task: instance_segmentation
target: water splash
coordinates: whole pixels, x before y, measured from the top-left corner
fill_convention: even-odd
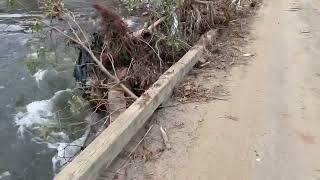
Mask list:
[[[90,128],[87,128],[87,129],[83,135],[83,136],[70,143],[64,143],[48,144],[48,147],[52,149],[56,149],[58,151],[56,155],[52,158],[53,170],[56,173],[62,168],[74,159],[74,158],[83,148],[88,137],[90,132]]]
[[[34,128],[41,125],[53,122],[55,122],[56,116],[54,112],[54,108],[56,100],[65,93],[69,93],[73,92],[69,89],[66,90],[64,90],[56,92],[53,97],[47,100],[35,101],[31,103],[26,106],[26,112],[18,112],[15,116],[15,123],[17,127],[18,125],[18,131],[22,137],[24,133],[27,128]]]
[[[9,171],[6,171],[0,174],[0,180],[5,178],[11,175]]]
[[[39,87],[39,83],[42,79],[43,81],[43,79],[45,75],[48,71],[49,70],[43,70],[41,69],[37,71],[33,76],[35,79]]]

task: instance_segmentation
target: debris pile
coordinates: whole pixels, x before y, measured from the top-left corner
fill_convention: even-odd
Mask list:
[[[91,35],[91,39],[86,37],[79,43],[80,39],[78,35],[75,38],[76,43],[80,44],[80,55],[74,73],[76,80],[80,82],[81,86],[85,91],[84,96],[91,104],[94,111],[104,115],[105,119],[104,128],[108,126],[127,107],[156,81],[163,72],[182,57],[199,38],[203,34],[209,30],[215,28],[219,28],[228,26],[229,22],[237,18],[245,8],[251,8],[253,1],[246,0],[246,2],[239,0],[185,0],[180,4],[174,0],[162,0],[157,12],[162,13],[149,12],[148,16],[151,23],[144,28],[137,31],[132,31],[124,19],[120,16],[103,5],[95,3],[93,6],[99,13],[100,17],[99,24],[99,31],[95,32]]]

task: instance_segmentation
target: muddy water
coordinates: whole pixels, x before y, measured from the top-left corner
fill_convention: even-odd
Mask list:
[[[57,123],[57,109],[67,106],[70,99],[74,93],[73,90],[75,83],[72,76],[74,62],[77,58],[77,52],[70,48],[64,46],[51,43],[45,35],[31,32],[30,22],[35,18],[30,16],[30,12],[37,14],[41,13],[36,2],[28,0],[19,0],[15,9],[8,9],[6,6],[6,0],[0,0],[0,112],[0,180],[46,180],[51,179],[54,175],[54,166],[60,162],[55,157],[58,153],[57,149],[68,143],[78,139],[71,135],[55,129],[53,136],[40,136],[45,132],[38,130],[48,124]],[[84,12],[92,12],[91,6],[87,1],[69,0],[65,3],[68,8]],[[51,62],[40,66],[35,69],[29,69],[25,61],[33,58],[39,59],[44,62]],[[114,2],[108,2],[112,7]],[[45,52],[44,56],[38,52]],[[84,120],[77,117],[79,121]]]

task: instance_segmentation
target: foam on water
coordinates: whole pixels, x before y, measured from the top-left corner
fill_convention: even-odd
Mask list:
[[[0,14],[0,18],[17,18],[28,17],[32,17],[35,15],[25,14]]]
[[[4,24],[0,24],[0,32],[16,32],[25,30],[25,28],[19,25],[13,25],[15,24],[10,25]]]
[[[48,149],[55,149],[57,152],[53,158],[52,157],[53,172],[57,173],[57,172],[74,158],[82,149],[90,132],[90,128],[88,127],[84,134],[80,138],[70,142],[69,136],[66,133],[53,131],[45,138],[40,136],[36,136],[31,139],[34,143],[46,145]],[[26,129],[34,130],[38,128],[43,124],[52,123],[57,123],[55,119],[55,108],[56,99],[65,92],[72,92],[68,89],[66,90],[56,92],[52,98],[46,100],[36,101],[31,103],[26,106],[25,112],[20,112],[15,115],[15,122],[18,127],[18,132],[23,136]]]
[[[58,170],[62,168],[66,165],[81,151],[90,132],[90,128],[88,128],[82,137],[70,143],[62,143],[48,144],[48,148],[55,149],[58,151],[56,155],[52,158],[53,170],[55,173],[59,171]]]
[[[31,103],[26,106],[26,112],[18,112],[15,116],[15,122],[18,127],[18,131],[22,136],[26,128],[31,128],[35,126],[36,125],[46,124],[52,122],[55,118],[55,113],[53,112],[54,108],[54,100],[60,95],[65,92],[71,92],[71,89],[66,89],[68,90],[64,90],[56,92],[53,97],[47,100],[36,101]]]
[[[41,69],[37,71],[33,76],[38,86],[38,88],[42,88],[40,87],[45,84],[49,84],[54,82],[59,81],[58,77],[59,72],[55,71],[57,70],[51,69],[47,69],[43,70]]]
[[[0,175],[0,180],[7,177],[11,175],[9,171],[6,171],[1,174]]]
[[[40,70],[42,69],[39,70],[33,75],[38,85],[39,85],[39,83],[42,79],[43,81],[43,79],[45,75],[48,71],[49,70]]]

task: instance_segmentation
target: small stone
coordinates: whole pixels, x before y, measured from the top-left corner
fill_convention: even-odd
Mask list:
[[[142,13],[142,16],[145,16],[149,14],[150,13],[146,11]]]
[[[189,85],[187,85],[183,88],[185,88],[185,90],[191,90],[191,86]]]
[[[304,33],[309,33],[311,32],[307,29],[303,29],[299,32]]]
[[[250,57],[254,56],[254,55],[250,53],[245,53],[247,54],[243,54],[243,57]]]

